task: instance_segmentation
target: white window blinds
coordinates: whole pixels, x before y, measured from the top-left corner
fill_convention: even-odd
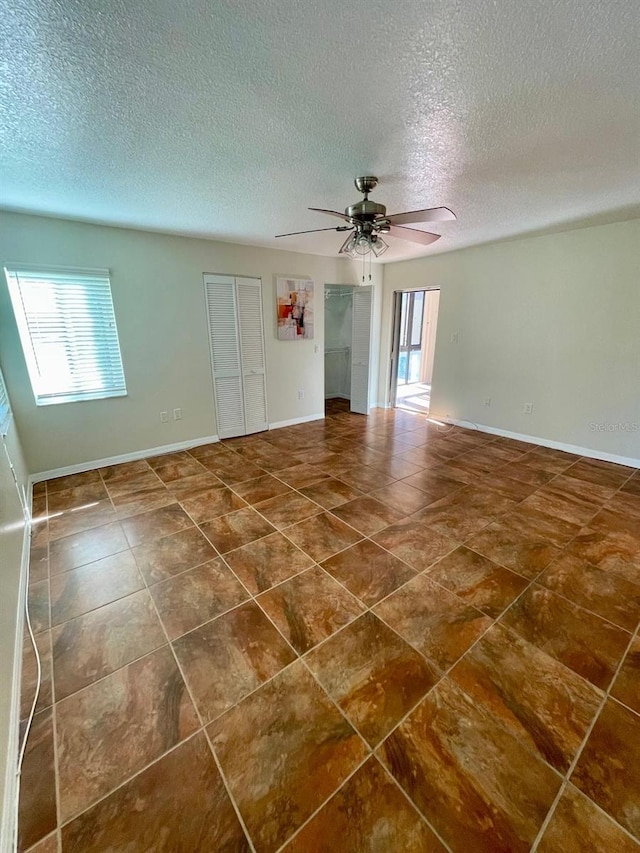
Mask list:
[[[48,272],[35,269],[6,268],[5,272],[30,379],[37,406],[126,395],[126,389],[111,293],[108,270],[86,271],[75,270]]]
[[[0,435],[3,436],[7,434],[11,413],[8,395],[2,374],[0,370]]]

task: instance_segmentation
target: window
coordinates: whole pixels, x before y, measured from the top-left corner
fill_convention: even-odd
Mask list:
[[[11,412],[9,400],[1,370],[0,372],[0,436],[3,436],[7,434],[9,424],[11,416]]]
[[[46,271],[21,267],[4,269],[32,387],[37,406],[127,395],[111,293],[108,270],[68,270]]]

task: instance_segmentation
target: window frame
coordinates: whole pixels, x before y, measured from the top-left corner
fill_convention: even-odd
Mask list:
[[[37,266],[29,264],[5,264],[4,271],[11,303],[30,382],[36,406],[44,406],[113,398],[128,395],[114,305],[110,270],[104,269],[71,267]],[[106,284],[104,295],[108,297],[107,309],[113,324],[110,334],[111,354],[112,359],[117,355],[122,382],[98,389],[76,390],[62,388],[56,391],[42,388],[42,375],[38,367],[37,345],[32,337],[29,320],[29,315],[23,303],[20,279],[21,274],[25,277],[47,281],[48,276],[52,284],[64,285],[67,276],[69,285],[78,284],[81,279],[95,279],[97,284],[101,281]],[[62,323],[68,322],[73,327],[73,317],[66,317],[61,311]],[[94,321],[94,315],[87,310],[87,317]],[[94,341],[100,342],[108,339],[97,336]],[[73,359],[69,359],[66,364],[73,365]]]

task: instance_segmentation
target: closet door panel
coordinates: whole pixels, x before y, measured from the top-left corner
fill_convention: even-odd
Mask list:
[[[353,299],[352,337],[351,360],[351,411],[363,414],[368,414],[370,409],[369,390],[369,377],[372,311],[372,286],[354,288]]]
[[[245,434],[246,428],[244,415],[241,356],[237,316],[237,305],[235,279],[231,277],[217,276],[205,276],[205,287],[211,358],[214,387],[214,394],[218,434],[221,439]]]
[[[267,430],[268,424],[266,382],[266,364],[265,359],[261,280],[251,278],[236,278],[240,345],[246,434]]]

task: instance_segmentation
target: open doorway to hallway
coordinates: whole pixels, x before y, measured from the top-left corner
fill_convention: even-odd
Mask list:
[[[392,406],[429,414],[440,290],[438,289],[426,289],[417,291],[399,291],[394,294],[394,321],[391,374],[390,402]]]

